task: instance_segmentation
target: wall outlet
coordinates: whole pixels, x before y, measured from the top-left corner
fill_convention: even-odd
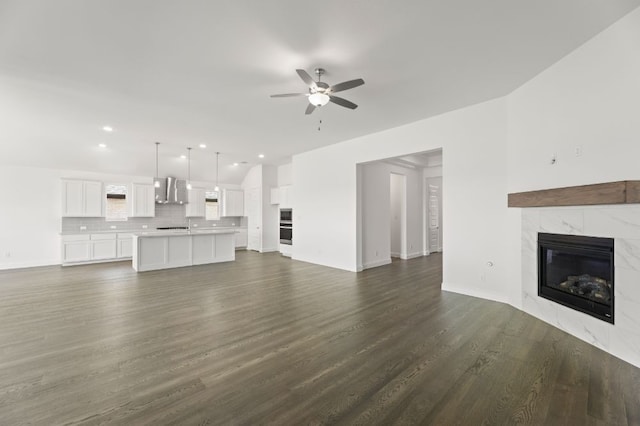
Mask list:
[[[142,225],[142,229],[147,229],[148,227],[148,225]]]
[[[85,226],[80,226],[80,230],[85,230],[88,228]]]
[[[581,145],[575,146],[574,153],[576,157],[580,157],[582,154],[583,149]]]
[[[111,229],[116,229],[116,226],[115,225],[111,225],[110,228]]]

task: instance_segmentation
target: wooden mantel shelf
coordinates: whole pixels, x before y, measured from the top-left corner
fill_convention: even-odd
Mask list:
[[[562,206],[597,205],[612,204],[627,204],[640,203],[640,181],[634,180],[632,181],[622,181],[542,190],[514,193],[508,194],[508,207],[539,207]]]

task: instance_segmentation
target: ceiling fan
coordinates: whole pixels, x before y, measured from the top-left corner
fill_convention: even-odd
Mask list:
[[[309,86],[308,93],[297,93],[279,94],[271,95],[271,97],[290,97],[305,96],[309,99],[309,104],[306,109],[305,114],[310,114],[318,107],[325,106],[328,102],[332,102],[341,106],[351,109],[357,108],[356,104],[340,97],[334,96],[334,93],[354,88],[364,84],[364,80],[362,78],[347,81],[330,86],[326,83],[321,81],[321,77],[326,71],[322,68],[316,68],[314,71],[317,76],[318,81],[314,81],[312,77],[304,69],[297,69],[296,72],[305,83]]]

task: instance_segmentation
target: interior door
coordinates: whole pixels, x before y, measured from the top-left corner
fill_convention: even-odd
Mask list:
[[[430,252],[435,252],[440,251],[439,231],[440,229],[440,212],[439,186],[431,184],[429,184],[428,207],[428,243]]]

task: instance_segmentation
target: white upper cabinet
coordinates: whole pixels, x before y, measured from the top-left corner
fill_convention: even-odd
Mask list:
[[[103,193],[103,187],[102,182],[94,181],[70,180],[62,179],[62,217],[103,217],[102,203]]]
[[[280,189],[279,187],[275,187],[270,189],[270,204],[275,205],[281,204],[280,203]]]
[[[244,216],[244,192],[241,190],[237,190],[223,189],[222,194],[222,212],[221,216],[226,217],[239,217]]]
[[[271,193],[270,204],[277,205],[281,208],[291,208],[292,204],[292,185],[285,185],[279,187],[271,188]]]
[[[188,202],[186,206],[186,217],[205,217],[206,209],[205,211],[206,201],[206,190],[199,188],[193,188],[187,191],[188,193]]]
[[[291,208],[292,206],[292,186],[290,185],[285,185],[287,186],[283,186],[279,187],[279,202],[280,208]]]
[[[129,217],[155,217],[155,189],[153,184],[146,184],[134,183],[131,185],[130,198],[130,213]]]

